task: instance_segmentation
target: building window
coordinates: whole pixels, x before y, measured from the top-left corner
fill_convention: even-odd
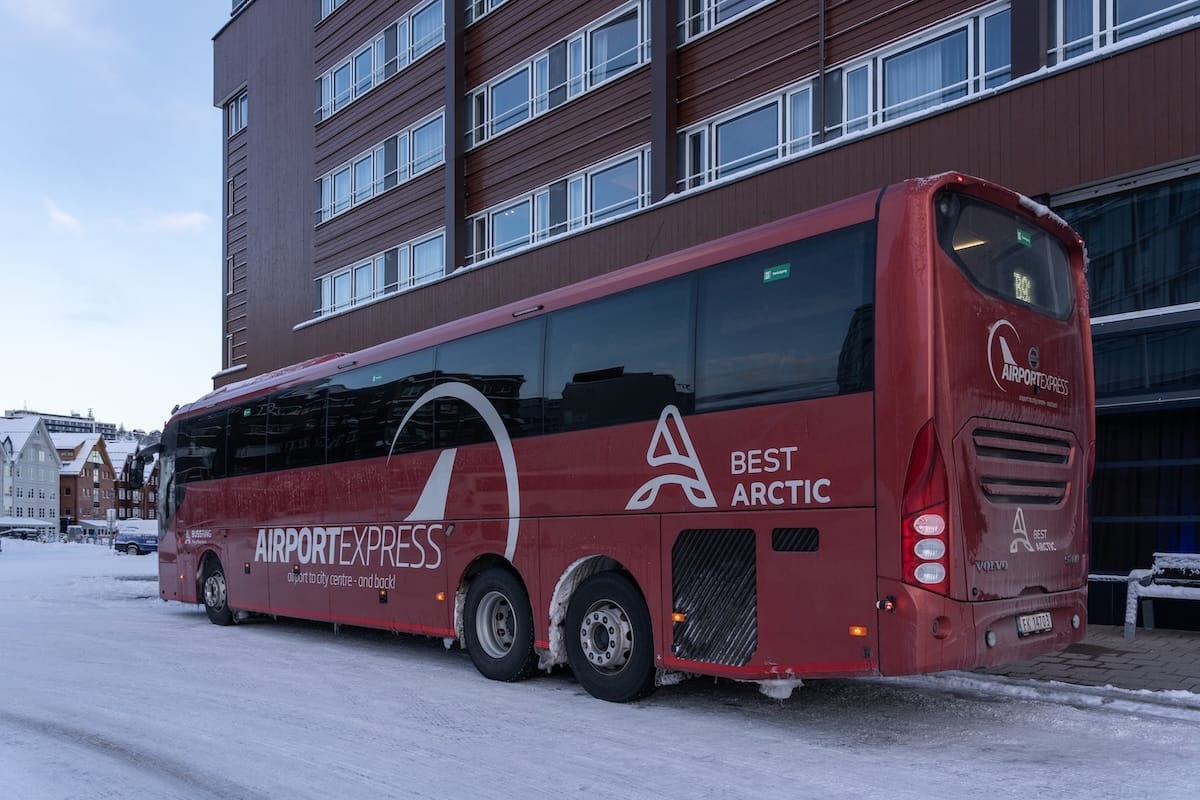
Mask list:
[[[316,304],[314,314],[319,317],[367,303],[374,299],[407,290],[445,275],[445,234],[439,231],[392,248],[364,259],[356,264],[336,270],[315,280],[314,285]]]
[[[640,61],[641,41],[638,8],[634,8],[615,18],[596,27],[589,32],[589,85],[595,85],[624,73],[637,65]]]
[[[336,113],[441,44],[444,39],[443,11],[442,0],[431,0],[413,9],[372,37],[370,41],[314,81],[316,101],[315,121],[319,122]]]
[[[467,257],[469,263],[476,263],[515,251],[528,245],[644,208],[649,204],[648,147],[606,161],[523,195],[473,217],[467,228]]]
[[[643,2],[626,4],[611,14],[591,24],[469,93],[467,106],[468,118],[467,146],[474,146],[554,108],[581,94],[648,61],[648,28]]]
[[[248,116],[248,96],[246,91],[242,91],[238,96],[228,102],[225,107],[227,122],[228,137],[232,137],[246,127]]]
[[[1048,6],[1048,65],[1057,64],[1169,25],[1174,22],[1200,13],[1200,0],[1053,0]]]
[[[692,188],[717,179],[730,177],[788,155],[806,150],[812,146],[813,94],[811,85],[806,83],[764,99],[760,99],[679,134],[679,189]]]
[[[983,72],[984,88],[989,89],[1002,85],[1011,79],[1011,12],[1007,8],[1002,11],[983,17]]]
[[[968,31],[963,28],[882,60],[883,86],[882,110],[885,121],[900,117],[964,97],[968,94]]]
[[[316,20],[318,22],[326,18],[344,4],[345,0],[314,0]]]
[[[433,117],[419,122],[410,128],[393,136],[318,179],[314,183],[316,206],[314,223],[318,225],[444,162],[444,116],[440,111]]]
[[[505,0],[466,0],[465,5],[465,24],[470,24],[484,16],[500,6],[504,4]]]
[[[739,18],[750,11],[773,1],[774,0],[678,0],[678,42],[682,44],[700,36],[709,31]]]
[[[779,110],[778,103],[773,102],[767,105],[715,124],[713,130],[716,159],[715,168],[718,179],[777,159],[780,140],[779,129]]]

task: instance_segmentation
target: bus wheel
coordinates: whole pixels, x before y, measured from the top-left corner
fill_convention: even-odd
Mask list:
[[[528,594],[518,579],[506,569],[493,568],[485,571],[472,581],[467,593],[464,610],[464,636],[466,649],[477,670],[489,679],[508,682],[521,680],[533,676],[539,659],[533,648],[533,621]]]
[[[139,555],[139,550],[136,544],[129,544],[126,549],[127,554],[132,555]]]
[[[233,623],[233,615],[228,603],[227,586],[223,569],[218,559],[212,557],[206,564],[202,579],[202,586],[205,609],[208,617],[213,624],[225,626]]]
[[[578,682],[594,697],[611,702],[628,702],[652,693],[654,685],[652,629],[646,604],[636,586],[626,576],[613,572],[603,572],[593,576],[581,584],[570,600],[565,625],[565,637],[569,663]]]

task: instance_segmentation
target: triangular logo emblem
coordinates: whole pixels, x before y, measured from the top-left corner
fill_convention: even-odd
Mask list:
[[[646,459],[649,466],[656,468],[670,466],[679,468],[673,472],[658,476],[644,483],[631,497],[625,510],[645,510],[653,505],[661,488],[668,485],[678,485],[682,487],[689,501],[696,507],[707,508],[715,507],[717,503],[678,409],[672,404],[663,409],[647,450]]]

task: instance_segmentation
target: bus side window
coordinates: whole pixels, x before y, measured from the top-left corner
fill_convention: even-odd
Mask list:
[[[514,438],[542,433],[543,402],[542,379],[542,361],[545,321],[539,318],[524,321],[440,345],[437,351],[438,383],[455,382],[466,383],[484,395],[499,414],[509,435]],[[492,434],[476,411],[467,404],[453,398],[438,400],[439,409],[433,420],[437,447],[467,445],[492,440]]]
[[[550,314],[547,333],[546,395],[547,399],[546,432],[575,430],[658,418],[665,406],[674,405],[684,414],[693,411],[693,340],[695,295],[693,278],[683,277],[655,283]]]

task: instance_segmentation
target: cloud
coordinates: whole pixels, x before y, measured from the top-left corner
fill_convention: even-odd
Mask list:
[[[135,224],[136,229],[142,232],[173,233],[188,233],[201,231],[207,227],[210,218],[206,213],[198,211],[168,212],[152,211],[144,214]]]
[[[80,221],[75,217],[59,208],[52,200],[46,199],[44,202],[52,227],[62,230],[79,230],[82,226]]]

